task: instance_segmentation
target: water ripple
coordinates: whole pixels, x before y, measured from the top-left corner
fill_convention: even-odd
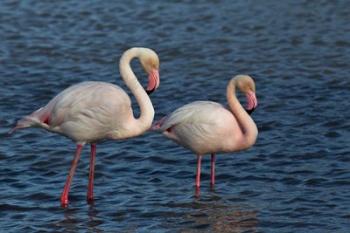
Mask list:
[[[348,111],[349,88],[348,69],[350,38],[348,32],[349,12],[348,2],[340,0],[315,2],[306,0],[273,2],[240,1],[155,1],[150,4],[146,1],[111,2],[107,1],[75,1],[51,2],[31,1],[4,1],[0,3],[0,32],[0,76],[2,81],[0,104],[0,174],[2,230],[8,232],[86,232],[315,232],[347,232],[349,228],[350,187],[349,162],[350,111]],[[182,105],[195,100],[211,100],[226,104],[225,88],[228,80],[234,75],[240,73],[250,74],[256,79],[259,107],[253,115],[259,129],[259,135],[256,145],[248,151],[217,156],[217,183],[215,189],[210,188],[209,156],[204,158],[201,195],[198,199],[193,186],[196,162],[195,155],[157,134],[150,133],[127,141],[103,142],[97,146],[95,189],[96,199],[94,205],[87,205],[85,199],[88,176],[89,147],[85,147],[72,185],[70,206],[66,210],[59,207],[59,199],[73,155],[75,147],[68,139],[37,129],[21,131],[9,137],[7,132],[19,117],[27,114],[43,105],[58,92],[75,83],[88,80],[97,80],[116,83],[126,88],[119,77],[117,62],[122,52],[131,46],[146,46],[156,50],[161,60],[161,87],[151,96],[158,119]],[[133,63],[136,73],[144,85],[146,78],[138,63]]]

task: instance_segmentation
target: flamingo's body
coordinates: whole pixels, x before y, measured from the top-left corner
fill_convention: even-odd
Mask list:
[[[17,129],[31,127],[40,127],[53,132],[61,134],[71,139],[77,143],[77,149],[67,181],[63,192],[61,196],[61,202],[64,207],[68,204],[68,195],[69,189],[80,154],[83,145],[87,143],[91,143],[91,149],[90,170],[88,192],[88,201],[93,201],[93,186],[94,166],[96,150],[96,142],[103,139],[123,139],[137,136],[141,134],[151,127],[154,115],[154,110],[151,101],[132,71],[130,66],[130,62],[134,57],[138,57],[145,70],[149,75],[149,81],[147,89],[149,93],[155,90],[159,84],[159,62],[158,57],[154,51],[144,48],[133,48],[126,51],[121,58],[120,63],[120,69],[121,75],[126,84],[134,95],[141,109],[141,114],[139,118],[135,119],[132,111],[130,98],[119,86],[108,83],[91,81],[79,83],[64,90],[51,100],[46,106],[41,108],[20,120],[11,132]]]
[[[130,98],[119,86],[103,82],[87,81],[71,86],[60,93],[55,97],[44,107],[37,110],[30,115],[25,117],[18,122],[18,128],[29,125],[31,126],[44,128],[50,131],[62,134],[78,143],[87,143],[96,142],[102,139],[112,138],[120,139],[129,137],[129,134],[132,134],[129,129],[134,119]]]
[[[202,155],[210,153],[212,155],[211,168],[211,184],[214,185],[215,181],[215,154],[219,152],[233,152],[249,148],[255,143],[258,132],[257,128],[253,120],[239,102],[235,95],[236,86],[247,95],[248,102],[247,111],[253,111],[257,105],[257,101],[255,93],[255,83],[251,77],[243,75],[238,75],[229,82],[227,89],[227,96],[230,109],[226,109],[220,104],[209,101],[198,101],[190,103],[179,108],[169,115],[165,117],[158,122],[154,124],[153,129],[162,132],[168,138],[197,154],[198,158],[196,181],[196,186],[200,187],[200,179],[201,161]]]

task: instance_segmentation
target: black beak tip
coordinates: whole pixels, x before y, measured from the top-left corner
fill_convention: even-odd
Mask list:
[[[150,95],[154,92],[155,89],[152,89],[150,90],[146,90],[146,92],[149,96]]]
[[[250,109],[246,109],[246,111],[249,115],[253,114],[251,113],[256,109],[254,108]]]

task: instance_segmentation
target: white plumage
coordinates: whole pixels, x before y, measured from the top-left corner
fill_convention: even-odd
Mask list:
[[[30,127],[40,127],[53,132],[61,134],[71,139],[77,143],[77,149],[61,198],[61,202],[64,207],[68,204],[68,194],[70,186],[80,155],[82,147],[85,143],[91,143],[91,154],[88,193],[88,201],[93,201],[93,187],[94,165],[96,150],[96,142],[103,139],[123,139],[140,135],[150,128],[154,117],[154,110],[151,101],[146,92],[138,81],[130,66],[131,59],[138,57],[143,67],[148,74],[148,81],[147,92],[150,93],[156,89],[159,85],[159,60],[157,54],[152,50],[145,48],[133,48],[126,51],[120,59],[120,70],[122,78],[135,97],[141,110],[141,114],[139,118],[135,119],[131,106],[131,102],[129,97],[123,89],[116,85],[104,82],[95,82],[91,81],[79,83],[64,90],[55,97],[45,106],[18,121],[16,126],[9,132],[11,133],[18,129]]]

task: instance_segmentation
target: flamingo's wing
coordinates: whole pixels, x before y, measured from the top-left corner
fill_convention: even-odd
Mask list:
[[[164,119],[160,124],[158,130],[162,132],[166,137],[189,149],[198,154],[203,154],[212,151],[224,151],[227,140],[232,131],[229,124],[226,123],[234,119],[231,113],[220,104],[208,101],[197,101],[183,106],[176,110]]]
[[[115,113],[122,108],[130,108],[131,104],[130,100],[126,93],[119,87],[112,84],[101,82],[84,82],[84,83],[73,86],[69,88],[53,99],[47,106],[54,105],[52,109],[50,121],[50,126],[54,127],[59,125],[64,121],[72,121],[77,120],[82,121],[86,120],[99,122],[103,125],[111,121],[111,117],[113,118],[117,117]]]
[[[119,104],[127,107],[131,105],[130,100],[126,93],[119,87],[112,84],[101,82],[82,82],[66,89],[53,98],[47,105],[24,117],[16,123],[17,125],[11,132],[19,128],[34,127],[52,128],[61,125],[63,122],[68,120],[73,121],[78,118],[82,119],[109,120],[111,115],[111,111],[115,111],[115,108],[120,108]],[[113,99],[109,96],[116,93],[117,99],[119,96],[120,101],[113,101],[114,105],[112,107],[111,104]]]
[[[190,124],[195,123],[199,127],[201,123],[206,124],[210,124],[212,117],[215,117],[215,110],[219,109],[224,107],[220,104],[215,102],[207,101],[197,101],[190,103],[179,108],[169,115],[162,119],[158,123],[158,128],[157,130],[161,131],[165,131],[176,125],[181,124]]]

